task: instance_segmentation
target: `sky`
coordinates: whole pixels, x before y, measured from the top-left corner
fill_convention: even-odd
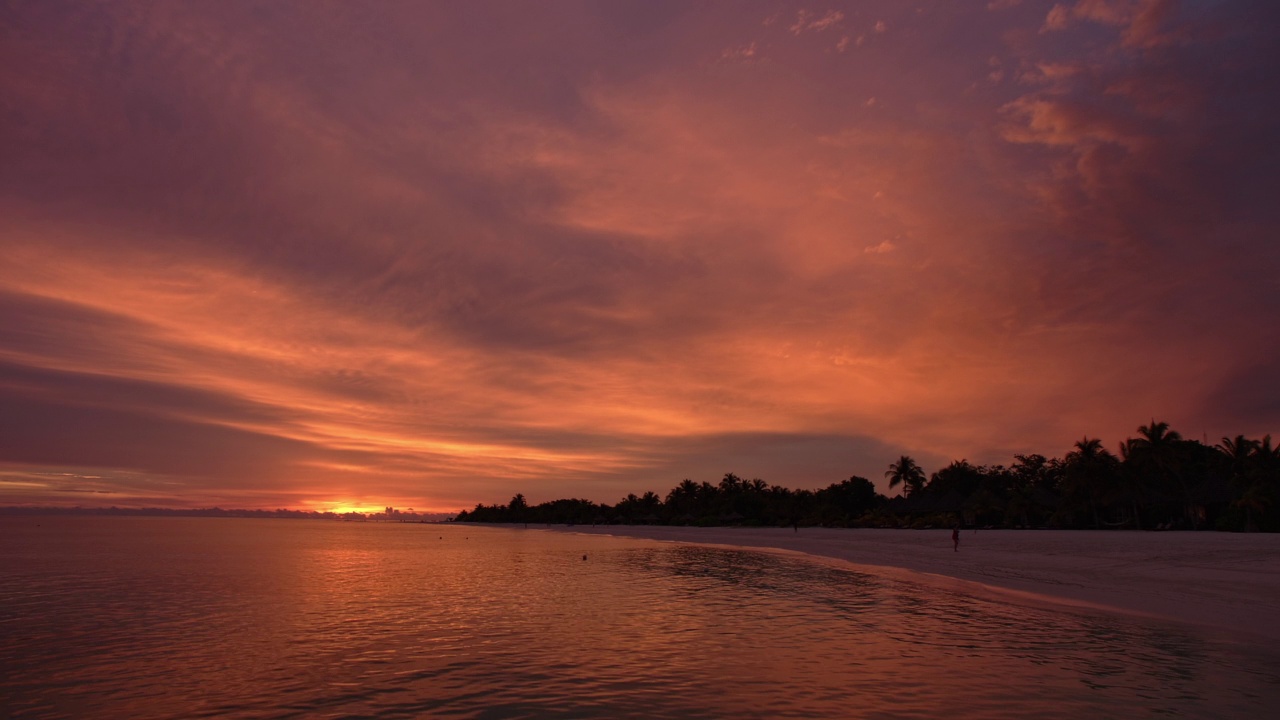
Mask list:
[[[0,505],[462,509],[523,493],[532,502],[575,496],[603,502],[732,473],[792,488],[818,488],[861,474],[887,492],[884,469],[904,453],[932,472],[954,459],[1007,464],[1016,452],[1061,456],[1086,434],[1113,448],[1154,418],[1199,441],[1280,432],[1280,259],[1277,253],[1280,83],[1280,8],[1269,0],[714,2],[84,2],[9,0],[0,4]]]

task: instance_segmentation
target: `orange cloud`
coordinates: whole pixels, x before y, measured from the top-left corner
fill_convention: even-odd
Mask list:
[[[1064,27],[1097,40],[1067,48],[1023,11],[957,10],[946,24],[888,2],[856,12],[788,9],[792,32],[892,27],[894,40],[843,54],[797,42],[756,43],[760,22],[711,8],[636,12],[603,7],[568,21],[557,8],[524,8],[480,21],[468,7],[282,9],[249,35],[239,8],[179,6],[149,15],[112,5],[94,22],[75,14],[20,13],[0,70],[0,87],[24,109],[0,119],[4,148],[0,283],[0,432],[14,439],[0,455],[0,502],[102,502],[326,507],[338,503],[448,510],[524,492],[533,500],[574,494],[600,499],[726,470],[809,487],[879,471],[898,454],[996,463],[1019,451],[1058,452],[1083,432],[1116,439],[1152,415],[1222,433],[1268,431],[1275,413],[1239,389],[1268,376],[1265,320],[1275,308],[1265,244],[1274,204],[1240,178],[1260,178],[1273,116],[1251,108],[1257,86],[1220,84],[1220,71],[1194,64],[1199,52],[1225,53],[1236,67],[1258,67],[1259,38],[1191,33],[1189,19],[1161,5],[1084,2],[1055,9]],[[95,40],[104,26],[138,32],[140,47],[127,53]],[[1212,238],[1253,262],[1235,264],[1196,237]]]

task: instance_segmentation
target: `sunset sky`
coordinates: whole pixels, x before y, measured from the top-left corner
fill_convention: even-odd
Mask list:
[[[1195,439],[1280,433],[1280,128],[1279,11],[1272,0],[967,0],[831,2],[67,2],[17,0],[0,4],[0,504],[327,508],[386,506],[449,512],[523,492],[532,503],[570,495],[600,502],[731,472],[791,487],[818,487],[863,474],[885,491],[884,468],[905,452],[931,472],[952,459],[1008,463],[1013,453],[1063,454],[1086,433],[1115,446],[1154,417]]]

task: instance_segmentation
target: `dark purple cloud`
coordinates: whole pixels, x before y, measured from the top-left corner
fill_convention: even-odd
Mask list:
[[[99,489],[190,504],[252,494],[262,503],[389,502],[443,510],[512,495],[602,498],[730,473],[811,487],[860,474],[879,481],[884,465],[906,451],[929,463],[1007,461],[1011,452],[1060,453],[1084,432],[1114,441],[1155,415],[1192,434],[1274,433],[1280,262],[1274,252],[1277,68],[1271,48],[1278,13],[1268,2],[1132,2],[881,3],[691,5],[687,3],[10,3],[0,10],[0,271],[0,363],[7,443],[1,446],[0,501],[28,501],[45,478],[93,476]]]

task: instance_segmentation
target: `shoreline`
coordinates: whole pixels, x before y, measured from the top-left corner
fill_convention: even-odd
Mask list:
[[[553,531],[649,539],[658,541],[779,550],[838,560],[871,568],[887,568],[971,583],[1013,600],[1140,615],[1216,629],[1250,640],[1280,640],[1280,535],[1269,534],[1064,530],[962,530],[959,551],[953,551],[950,529],[914,530],[810,528],[712,528],[657,526],[538,526]]]

